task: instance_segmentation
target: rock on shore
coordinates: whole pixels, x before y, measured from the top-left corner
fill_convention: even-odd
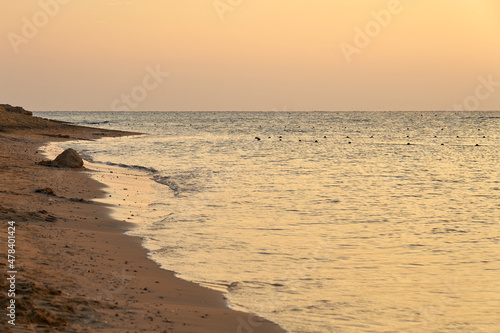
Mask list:
[[[63,168],[82,168],[84,163],[84,162],[80,155],[72,148],[69,148],[59,155],[52,161],[44,161],[37,163],[40,165],[56,167]]]

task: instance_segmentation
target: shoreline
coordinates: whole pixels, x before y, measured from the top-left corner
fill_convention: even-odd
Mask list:
[[[143,247],[141,238],[124,234],[131,228],[130,222],[122,222],[110,217],[112,209],[107,203],[99,202],[105,195],[104,184],[96,180],[85,171],[50,168],[34,164],[42,159],[39,148],[48,142],[55,142],[138,134],[63,124],[29,116],[0,112],[0,183],[0,216],[5,225],[8,221],[16,221],[16,251],[18,274],[16,301],[17,309],[16,326],[9,325],[5,316],[0,325],[5,332],[51,332],[55,331],[84,332],[285,332],[275,324],[247,313],[230,310],[221,292],[176,278],[174,272],[163,269],[148,256],[148,250]],[[2,281],[2,307],[6,306],[6,284]],[[54,195],[35,193],[37,189],[51,188]],[[1,269],[7,272],[7,266],[0,264]]]

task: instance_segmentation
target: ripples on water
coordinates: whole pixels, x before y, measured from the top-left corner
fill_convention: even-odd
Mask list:
[[[292,332],[446,332],[450,331],[495,332],[500,331],[500,227],[500,174],[498,166],[500,149],[500,113],[474,112],[470,113],[362,112],[330,113],[230,113],[226,112],[186,113],[75,113],[42,113],[48,117],[80,123],[109,121],[97,126],[150,133],[147,137],[110,139],[79,143],[77,148],[98,161],[154,168],[158,197],[144,217],[154,211],[155,218],[145,218],[134,232],[147,238],[146,245],[155,251],[152,257],[166,268],[177,271],[181,277],[226,290],[233,306],[249,309],[281,324]]]

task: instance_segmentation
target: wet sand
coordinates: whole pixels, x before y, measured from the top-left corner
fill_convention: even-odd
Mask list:
[[[16,327],[7,323],[6,311],[8,283],[2,278],[0,304],[3,309],[0,325],[1,332],[228,332],[284,332],[277,325],[249,314],[228,309],[221,293],[176,278],[173,273],[162,269],[148,258],[139,238],[123,235],[132,225],[110,218],[111,208],[103,199],[107,195],[103,184],[91,178],[86,170],[49,168],[35,164],[45,158],[39,148],[48,142],[81,139],[91,139],[135,134],[130,133],[73,126],[0,110],[0,220],[3,226],[2,245],[7,238],[7,221],[16,221]],[[7,271],[7,249],[3,246],[0,265],[3,277]],[[35,192],[48,187],[51,191]]]

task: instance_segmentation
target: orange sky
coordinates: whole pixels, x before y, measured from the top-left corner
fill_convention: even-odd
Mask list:
[[[496,0],[313,0],[34,0],[19,0],[2,3],[3,16],[0,25],[0,74],[0,102],[21,105],[32,110],[386,110],[500,110],[500,2]]]

